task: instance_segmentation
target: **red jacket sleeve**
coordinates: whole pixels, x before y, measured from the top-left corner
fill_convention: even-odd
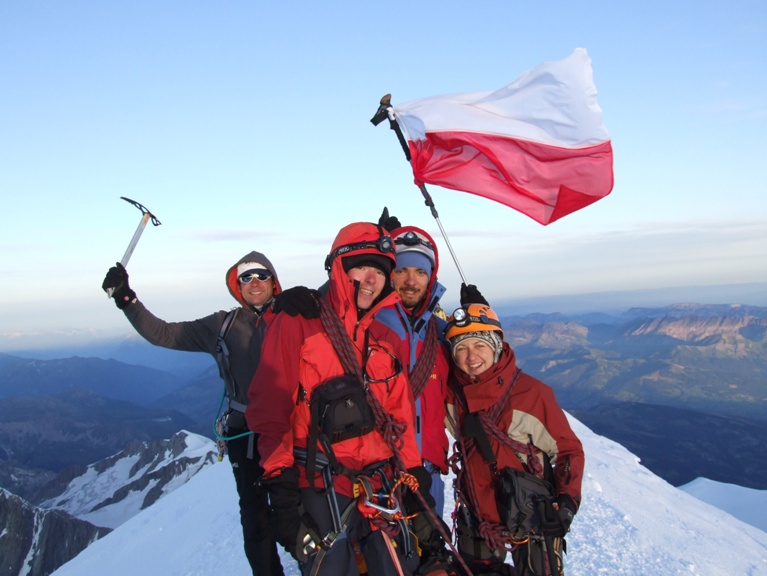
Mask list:
[[[299,389],[299,358],[303,336],[303,318],[278,313],[272,320],[266,332],[262,348],[261,361],[249,388],[249,403],[246,410],[246,419],[250,430],[259,435],[258,444],[261,465],[265,470],[265,476],[273,475],[282,469],[293,465],[292,415],[296,405]]]
[[[572,498],[576,505],[580,505],[581,497],[581,488],[585,462],[585,457],[582,444],[571,428],[566,414],[557,402],[554,391],[548,386],[528,376],[523,375],[535,383],[527,395],[520,396],[532,415],[536,416],[543,425],[547,434],[554,443],[555,448],[548,452],[554,466],[554,489],[555,495],[566,494]]]

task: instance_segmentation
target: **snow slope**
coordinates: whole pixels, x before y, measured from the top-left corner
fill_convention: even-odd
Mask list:
[[[583,488],[583,503],[568,540],[567,572],[569,576],[617,575],[626,576],[752,576],[767,575],[767,533],[756,528],[672,486],[640,465],[637,457],[615,442],[595,434],[571,417],[573,428],[582,440],[586,451],[587,465]],[[128,521],[55,572],[55,576],[72,576],[107,573],[111,576],[133,576],[137,574],[163,574],[167,576],[206,576],[216,573],[243,576],[250,573],[242,548],[236,492],[229,464],[223,463],[204,469],[183,486]],[[299,575],[297,567],[289,557],[283,557],[287,575]]]
[[[724,510],[743,521],[767,532],[767,491],[748,488],[736,485],[718,482],[704,478],[698,478],[693,481],[680,487],[680,489],[693,496],[718,508]]]

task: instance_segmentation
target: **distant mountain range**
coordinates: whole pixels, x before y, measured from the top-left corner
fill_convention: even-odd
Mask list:
[[[0,354],[0,399],[59,395],[76,390],[86,391],[107,398],[130,402],[146,407],[159,398],[183,386],[185,381],[178,377],[156,369],[119,362],[113,359],[102,359],[91,357],[76,357],[46,360],[27,359],[4,354]]]
[[[767,308],[742,305],[679,304],[660,308],[634,308],[615,313],[513,315],[500,311],[506,338],[514,348],[521,368],[554,387],[561,404],[599,432],[628,445],[653,471],[677,485],[690,481],[692,473],[716,480],[767,489],[767,458],[729,458],[727,467],[721,465],[721,457],[734,449],[760,456],[767,427]],[[68,464],[86,465],[116,452],[131,440],[150,441],[167,438],[182,428],[211,438],[213,425],[222,398],[223,386],[211,356],[165,350],[134,337],[71,350],[78,356],[45,360],[0,354],[0,486],[27,497]],[[685,458],[695,443],[706,446],[695,459]],[[94,358],[97,353],[121,357]]]
[[[701,477],[716,481],[767,491],[767,425],[759,421],[720,416],[664,406],[638,403],[622,403],[602,406],[586,411],[570,410],[572,414],[594,431],[616,441],[641,458],[642,464],[675,486],[681,486]]]
[[[32,396],[0,400],[0,486],[26,498],[30,496],[56,473],[69,466],[83,466],[115,453],[132,441],[151,441],[170,437],[181,429],[198,430],[203,427],[176,410],[145,407],[125,401],[110,399],[92,392],[74,389],[55,396]]]
[[[619,315],[593,314],[571,317],[558,314],[501,317],[507,341],[514,347],[521,368],[555,388],[560,403],[596,432],[620,442],[637,454],[648,468],[677,486],[699,477],[767,490],[767,349],[767,307],[681,304],[662,308],[633,308]]]
[[[726,416],[745,417],[767,422],[767,396],[764,392],[767,372],[767,308],[743,306],[707,306],[684,304],[658,309],[632,309],[620,316],[592,315],[584,317],[567,317],[560,314],[502,318],[506,339],[516,351],[521,367],[555,388],[560,402],[568,408],[587,409],[604,403],[637,402],[670,406]]]

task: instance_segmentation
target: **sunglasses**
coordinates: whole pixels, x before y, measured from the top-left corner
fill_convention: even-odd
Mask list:
[[[368,351],[365,359],[365,363],[363,367],[363,374],[365,382],[370,383],[387,383],[397,377],[402,371],[402,364],[398,357],[397,357],[384,348],[377,349],[387,354],[393,361],[393,373],[388,377],[377,379],[370,377],[367,371],[367,360],[371,352],[372,348],[368,347]]]
[[[264,282],[273,277],[269,271],[260,271],[258,272],[252,272],[244,274],[238,277],[239,282],[246,284],[251,283],[255,279],[261,282]]]

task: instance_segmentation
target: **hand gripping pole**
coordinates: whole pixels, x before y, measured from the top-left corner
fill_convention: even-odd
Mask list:
[[[121,199],[133,205],[142,212],[142,218],[120,262],[125,268],[147,224],[150,220],[154,226],[158,226],[162,224],[145,206],[133,200],[126,197],[121,197]],[[107,289],[107,297],[111,299],[112,295],[113,289]]]

